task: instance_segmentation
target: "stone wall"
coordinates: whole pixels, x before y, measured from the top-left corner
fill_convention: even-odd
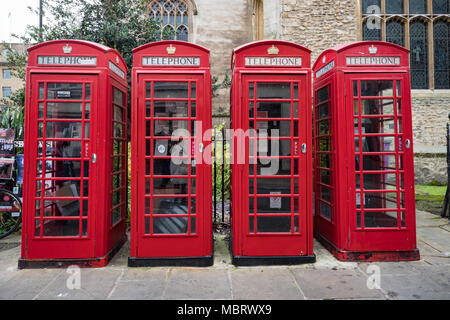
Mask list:
[[[211,68],[212,75],[218,77],[220,83],[227,73],[231,79],[230,63],[232,50],[239,46],[252,41],[253,36],[252,25],[252,13],[251,2],[244,0],[213,0],[195,0],[198,14],[193,16],[193,23],[192,42],[203,46],[211,50]],[[229,111],[229,88],[217,91],[218,96],[212,99],[213,109],[213,116],[221,119],[214,119],[214,123],[219,123],[228,119]]]
[[[424,91],[413,90],[412,97],[413,138],[414,143],[415,165],[415,177],[416,183],[425,184],[435,181],[442,183],[447,182],[446,141],[446,125],[450,111],[450,92],[442,91],[441,90],[433,92],[428,90]]]
[[[297,43],[312,50],[312,65],[321,52],[329,48],[346,43],[357,41],[357,32],[358,28],[357,15],[357,1],[353,0],[344,0],[340,1],[326,0],[279,0],[281,3],[281,32],[280,39]]]

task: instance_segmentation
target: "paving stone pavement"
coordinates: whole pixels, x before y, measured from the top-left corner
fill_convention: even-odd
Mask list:
[[[20,234],[16,233],[0,241],[0,299],[31,299],[35,300],[78,299],[122,299],[127,300],[192,299],[245,300],[250,299],[273,300],[336,299],[441,299],[450,300],[450,230],[448,220],[432,214],[417,211],[417,241],[421,256],[421,261],[363,263],[338,261],[318,242],[314,241],[314,248],[317,258],[317,263],[294,266],[240,267],[231,266],[228,248],[223,236],[216,235],[214,266],[206,268],[161,267],[155,268],[127,268],[127,259],[129,252],[129,242],[126,243],[106,267],[94,269],[80,269],[80,284],[76,281],[70,269],[61,269],[17,270],[17,261],[20,255]],[[380,287],[373,288],[373,270],[380,270]]]

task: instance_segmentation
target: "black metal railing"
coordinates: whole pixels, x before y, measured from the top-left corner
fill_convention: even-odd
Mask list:
[[[226,138],[225,130],[222,126],[218,128],[214,128],[213,133],[213,207],[213,220],[214,224],[219,223],[229,223],[229,219],[226,219],[227,215],[229,218],[229,209],[226,208],[226,201],[229,205],[230,191],[230,165],[227,161],[228,156],[229,144]],[[220,212],[218,209],[218,203],[220,200]],[[220,222],[218,220],[220,214]]]
[[[443,217],[448,217],[450,221],[450,122],[447,122],[447,133],[446,131],[447,139],[447,180],[448,178],[447,188],[444,200],[444,203],[441,215]],[[450,119],[450,113],[449,115],[449,121]]]

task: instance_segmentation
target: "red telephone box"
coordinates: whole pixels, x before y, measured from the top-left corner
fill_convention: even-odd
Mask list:
[[[100,267],[105,265],[126,240],[127,182],[127,96],[126,63],[116,50],[92,42],[73,40],[58,40],[38,44],[28,49],[29,53],[27,73],[25,123],[25,151],[22,250],[18,268],[74,265]]]
[[[173,265],[196,266],[213,265],[212,242],[211,156],[210,152],[211,136],[211,79],[208,49],[191,43],[180,41],[161,41],[144,45],[133,50],[132,93],[132,146],[131,245],[131,249],[128,266],[168,266]]]
[[[410,75],[408,49],[385,42],[357,42],[324,51],[313,65],[314,77],[315,179],[315,235],[338,259],[375,261],[390,260],[419,260],[419,252],[416,246],[414,183]]]
[[[232,67],[233,73],[231,98],[232,158],[232,262],[236,265],[293,264],[314,262],[312,227],[312,133],[310,50],[293,43],[282,41],[257,41],[234,49],[232,57]]]

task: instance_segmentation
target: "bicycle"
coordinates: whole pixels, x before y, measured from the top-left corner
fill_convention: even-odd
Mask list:
[[[5,237],[18,230],[22,219],[22,200],[10,189],[14,189],[14,179],[12,179],[12,174],[15,158],[8,159],[2,158],[0,164],[0,179],[5,181],[0,188],[0,239]]]

